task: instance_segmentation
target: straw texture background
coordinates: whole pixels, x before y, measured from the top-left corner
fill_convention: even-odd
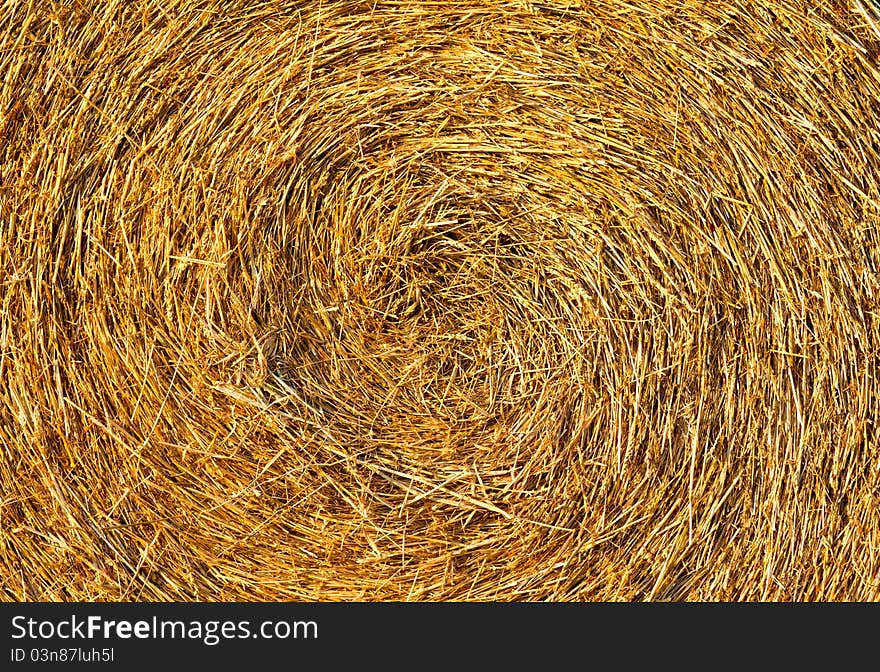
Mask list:
[[[0,595],[4,600],[738,600],[876,600],[880,595],[880,455],[877,436],[880,260],[880,14],[867,0],[481,2],[186,0],[5,0],[0,9]]]

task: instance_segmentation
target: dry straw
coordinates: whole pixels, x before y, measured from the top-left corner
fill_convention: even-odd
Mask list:
[[[866,0],[479,2],[128,0],[4,0],[0,14],[0,591],[4,600],[405,599],[423,600],[876,599],[880,596],[880,452],[878,446],[880,315],[880,13]]]

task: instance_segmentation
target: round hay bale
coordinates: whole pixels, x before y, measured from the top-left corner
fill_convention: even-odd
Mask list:
[[[0,500],[0,596],[12,600],[630,600],[653,599],[874,600],[880,590],[880,455],[877,438],[880,264],[880,16],[868,1],[692,2],[688,0],[501,2],[86,0],[75,3],[5,3],[0,11]]]

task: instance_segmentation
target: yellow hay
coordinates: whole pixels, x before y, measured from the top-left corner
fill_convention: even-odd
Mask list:
[[[423,2],[151,0],[5,1],[0,10],[0,594],[5,600],[635,600],[650,599],[873,600],[880,597],[880,452],[878,446],[880,323],[880,13],[868,2],[637,0]]]

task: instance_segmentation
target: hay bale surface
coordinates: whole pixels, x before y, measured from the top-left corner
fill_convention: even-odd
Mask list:
[[[804,1],[363,2],[41,0],[3,3],[0,20],[0,595],[6,600],[336,600],[877,599],[880,595],[880,455],[877,436],[880,264],[880,16],[868,1]]]

